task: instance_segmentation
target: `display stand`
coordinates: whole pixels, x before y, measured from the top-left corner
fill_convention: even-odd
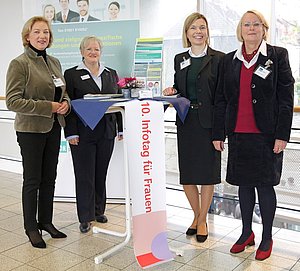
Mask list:
[[[74,110],[80,117],[82,121],[93,130],[105,113],[110,113],[121,112],[124,132],[123,146],[124,150],[123,155],[124,173],[126,224],[124,233],[117,232],[93,226],[93,233],[103,233],[119,237],[126,237],[122,242],[94,258],[96,264],[103,262],[103,260],[124,247],[129,241],[131,237],[131,203],[129,173],[129,165],[131,174],[138,171],[131,169],[132,165],[128,164],[128,147],[136,152],[136,147],[132,145],[133,141],[127,142],[128,138],[134,138],[133,133],[135,129],[131,122],[126,123],[126,116],[125,108],[127,103],[123,100],[86,100],[81,99],[72,101],[72,105]],[[150,257],[154,264],[162,263],[167,260],[170,260],[172,256],[170,253],[166,256],[165,255],[168,251],[166,231],[166,217],[165,210],[159,205],[157,200],[153,201],[153,211],[151,208],[150,213],[154,216],[150,219],[159,218],[159,221],[165,223],[158,223],[158,227],[151,229],[155,230],[150,237],[155,239],[149,239],[147,244],[142,244],[138,242],[140,254],[136,255],[139,264],[145,264],[145,259]],[[148,115],[151,110],[151,102],[147,101],[143,102],[127,107],[128,115],[134,118],[137,111],[138,113],[137,118],[140,125],[138,130],[140,134],[142,130],[146,133],[151,132],[148,127],[149,123],[153,124],[162,119],[158,114]],[[143,174],[148,176],[144,180],[150,180],[149,173],[153,173],[153,180],[163,180],[156,174],[166,171],[162,168],[164,164],[162,161],[157,162],[160,167],[157,167],[145,169],[144,165],[145,161],[141,159],[139,162],[135,161],[139,166],[139,173],[141,169]],[[180,117],[184,120],[188,110],[189,104],[184,97],[179,99],[172,99],[172,103],[177,110]],[[135,204],[135,209],[133,209],[136,222],[132,226],[144,223],[139,223],[144,211],[140,212],[137,208],[141,204]],[[152,132],[155,133],[163,134],[163,123],[161,127],[155,125]],[[156,142],[160,142],[156,136],[151,145],[158,146]],[[159,101],[165,104],[170,104],[166,99],[160,98]],[[156,195],[159,195],[158,191],[162,191],[161,186],[157,185]],[[145,198],[142,200],[148,201],[156,198],[152,193],[151,199]],[[143,159],[146,159],[148,163],[150,158],[142,155]],[[139,156],[135,155],[129,159],[133,160]],[[159,108],[153,105],[154,112]],[[155,255],[165,252],[157,258]],[[147,116],[146,119],[141,119],[141,116]],[[154,247],[150,246],[153,241],[155,243]],[[161,105],[161,114],[163,114],[163,108]],[[165,200],[161,200],[162,204],[165,204]],[[144,229],[139,226],[135,229]],[[161,195],[156,197],[162,199]],[[144,135],[138,138],[140,139],[146,135]],[[142,192],[144,190],[142,182]],[[150,153],[149,149],[145,152]],[[139,201],[135,199],[134,203]],[[145,203],[141,206],[147,206]],[[135,230],[135,234],[139,233]],[[156,170],[161,167],[161,170]],[[149,144],[151,142],[145,141]]]
[[[123,233],[118,232],[105,229],[94,226],[93,229],[93,233],[103,233],[119,237],[126,237],[123,242],[113,247],[107,251],[95,257],[94,260],[96,264],[103,262],[103,260],[124,247],[129,241],[131,237],[131,225],[130,202],[129,180],[128,175],[128,166],[127,153],[126,134],[123,139],[123,144],[124,152],[123,156],[124,170],[125,193],[125,203],[126,221],[126,225],[125,232]],[[122,115],[122,120],[124,132],[126,131],[125,122],[125,110],[120,106],[115,105],[111,106],[106,113],[111,113],[120,112]]]

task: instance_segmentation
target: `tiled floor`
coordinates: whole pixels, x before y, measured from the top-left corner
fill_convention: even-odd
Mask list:
[[[69,236],[64,240],[55,240],[45,233],[43,237],[47,244],[47,249],[37,249],[32,247],[24,233],[21,206],[21,175],[0,170],[0,270],[34,271],[38,270],[57,271],[68,270],[72,271],[107,270],[111,271],[124,270],[128,271],[141,270],[136,262],[131,241],[118,253],[98,264],[94,264],[94,257],[111,247],[119,243],[122,238],[109,236],[104,234],[83,234],[79,233],[75,203],[55,203],[54,224]],[[254,247],[249,248],[244,252],[234,256],[229,253],[230,246],[234,243],[241,231],[241,221],[219,216],[209,215],[209,239],[203,244],[197,243],[194,238],[187,238],[184,232],[191,221],[192,213],[189,209],[167,206],[168,222],[168,239],[170,248],[183,256],[175,256],[173,261],[151,268],[147,270],[178,270],[182,271],[213,270],[219,271],[228,270],[289,270],[300,271],[300,233],[283,229],[275,228],[273,233],[274,247],[271,257],[263,262],[259,262],[254,259],[255,251]],[[107,214],[110,222],[104,226],[113,230],[124,231],[125,227],[124,210],[124,205],[109,204]],[[257,245],[260,241],[261,225],[254,224]]]

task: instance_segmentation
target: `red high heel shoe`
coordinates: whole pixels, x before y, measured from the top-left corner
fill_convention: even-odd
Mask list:
[[[266,258],[270,257],[272,251],[273,241],[272,239],[270,245],[270,246],[268,250],[267,251],[263,251],[259,249],[256,252],[256,254],[255,259],[258,260],[262,261],[263,260],[268,259]]]
[[[230,252],[233,253],[239,253],[243,251],[244,251],[246,246],[252,246],[256,243],[255,242],[254,240],[255,236],[253,232],[251,234],[245,242],[241,244],[235,244],[231,247]]]

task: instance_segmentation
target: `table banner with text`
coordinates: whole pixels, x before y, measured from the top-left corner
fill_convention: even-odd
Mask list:
[[[126,133],[128,148],[130,151],[128,154],[129,168],[130,188],[132,201],[133,237],[135,257],[142,268],[144,268],[162,263],[168,261],[173,260],[173,256],[168,247],[166,228],[167,224],[166,207],[166,188],[165,165],[164,119],[163,103],[149,100],[136,100],[126,103]]]

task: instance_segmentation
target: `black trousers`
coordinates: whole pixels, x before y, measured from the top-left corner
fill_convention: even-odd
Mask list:
[[[31,133],[17,132],[17,140],[20,147],[22,157],[23,171],[22,203],[23,207],[24,227],[27,231],[37,230],[37,218],[40,223],[52,223],[53,211],[53,201],[58,160],[60,145],[61,128],[58,122],[55,121],[52,130],[46,133]]]
[[[114,144],[114,139],[107,139],[105,136],[106,122],[104,117],[92,131],[89,127],[86,127],[82,124],[79,125],[79,145],[70,145],[72,155],[76,185],[76,192],[77,212],[80,223],[87,222],[95,220],[95,216],[104,214],[106,206],[106,179],[109,163],[112,155]]]

